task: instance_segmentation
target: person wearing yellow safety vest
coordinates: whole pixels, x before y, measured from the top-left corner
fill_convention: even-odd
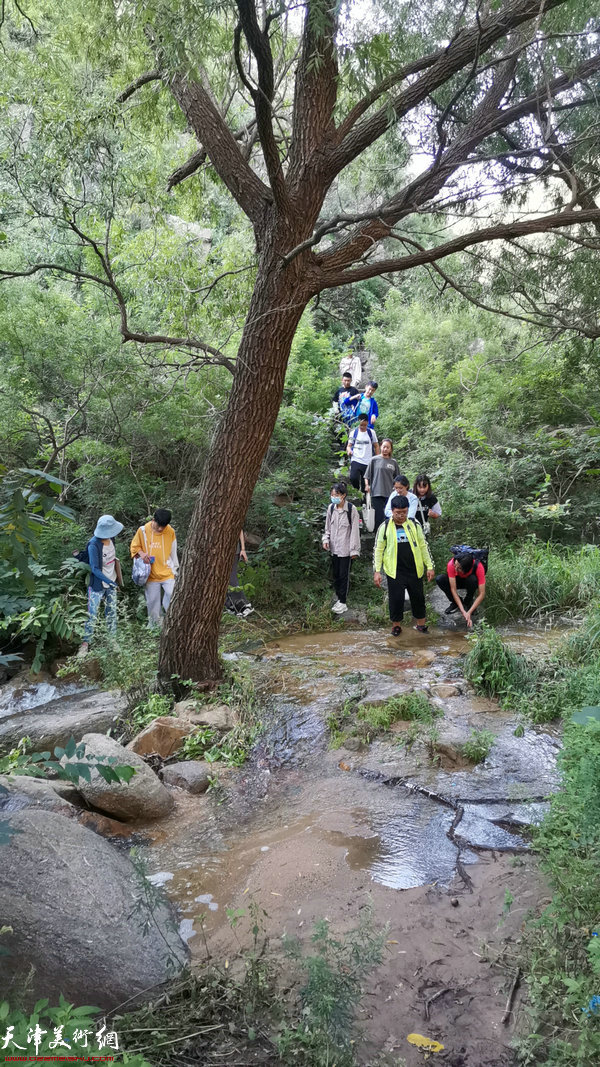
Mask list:
[[[408,591],[412,612],[415,619],[415,630],[427,633],[425,600],[423,588],[423,575],[427,567],[427,580],[432,581],[435,575],[430,552],[421,527],[408,517],[409,502],[406,496],[400,495],[391,500],[392,518],[380,525],[376,535],[374,566],[374,583],[380,588],[382,584],[382,564],[387,578],[390,618],[393,624],[391,634],[396,637],[402,632],[405,592]]]

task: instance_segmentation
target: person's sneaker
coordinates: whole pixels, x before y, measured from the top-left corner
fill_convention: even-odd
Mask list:
[[[84,641],[81,645],[78,651],[77,656],[81,658],[87,654],[89,650],[89,643]]]
[[[248,605],[241,613],[241,617],[246,617],[250,615],[254,612],[255,609],[250,605]]]
[[[331,610],[335,613],[340,614],[345,613],[348,609],[347,604],[343,603],[339,600],[333,605]]]
[[[456,604],[450,604],[448,608],[445,611],[445,615],[449,615],[458,611],[458,608]]]
[[[394,624],[391,631],[391,635],[394,636],[399,636],[402,632],[402,626],[399,624]]]

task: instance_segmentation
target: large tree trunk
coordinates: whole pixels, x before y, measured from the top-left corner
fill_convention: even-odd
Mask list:
[[[165,623],[160,647],[159,674],[165,683],[175,675],[182,680],[205,681],[219,678],[218,635],[236,545],[279,411],[290,349],[299,320],[312,292],[299,262],[286,269],[281,265],[281,254],[271,251],[268,257],[263,255],[238,354],[233,385],[225,414],[214,434],[201,485],[198,501],[189,527],[181,573]]]

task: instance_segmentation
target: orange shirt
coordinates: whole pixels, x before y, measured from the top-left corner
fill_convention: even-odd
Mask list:
[[[174,529],[168,524],[160,534],[153,531],[151,521],[138,529],[130,545],[130,551],[132,558],[139,554],[147,551],[149,555],[155,557],[148,580],[150,582],[160,582],[174,578],[174,571],[169,561],[173,547],[176,543],[176,535]],[[142,529],[145,533],[145,540],[143,534]]]

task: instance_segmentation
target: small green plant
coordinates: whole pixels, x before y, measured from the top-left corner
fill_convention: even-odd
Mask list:
[[[462,744],[461,749],[466,759],[475,764],[483,762],[487,757],[495,740],[495,735],[488,730],[484,729],[479,730],[473,729],[470,734],[469,738]]]
[[[509,698],[532,688],[538,678],[538,672],[526,659],[505,645],[496,630],[482,621],[479,629],[469,636],[470,648],[465,664],[465,676],[475,687],[477,691],[491,697]]]
[[[157,718],[170,715],[173,707],[173,697],[156,693],[151,693],[145,700],[137,704],[127,716],[127,721],[133,734],[142,729]]]
[[[48,999],[42,999],[37,1002],[30,1013],[11,1006],[7,1001],[0,1003],[0,1029],[4,1043],[0,1051],[0,1063],[27,1057],[18,1055],[22,1051],[32,1058],[55,1060],[62,1056],[72,1063],[81,1065],[89,1063],[91,1059],[114,1058],[131,1067],[152,1067],[142,1055],[121,1053],[120,1035],[114,1024],[108,1024],[100,1008],[89,1006],[75,1006],[60,995],[58,1005],[51,1006]]]
[[[357,928],[340,938],[332,936],[328,920],[317,921],[311,940],[314,952],[305,956],[299,941],[286,939],[286,947],[291,958],[301,965],[305,973],[304,983],[300,989],[301,1021],[291,1026],[288,1021],[281,1027],[278,1040],[279,1051],[285,1063],[292,1062],[318,1067],[335,1064],[339,1067],[351,1067],[355,1062],[353,1047],[356,1035],[355,1014],[362,995],[363,984],[370,971],[381,962],[387,930],[376,930],[373,925],[371,912],[366,909]]]

